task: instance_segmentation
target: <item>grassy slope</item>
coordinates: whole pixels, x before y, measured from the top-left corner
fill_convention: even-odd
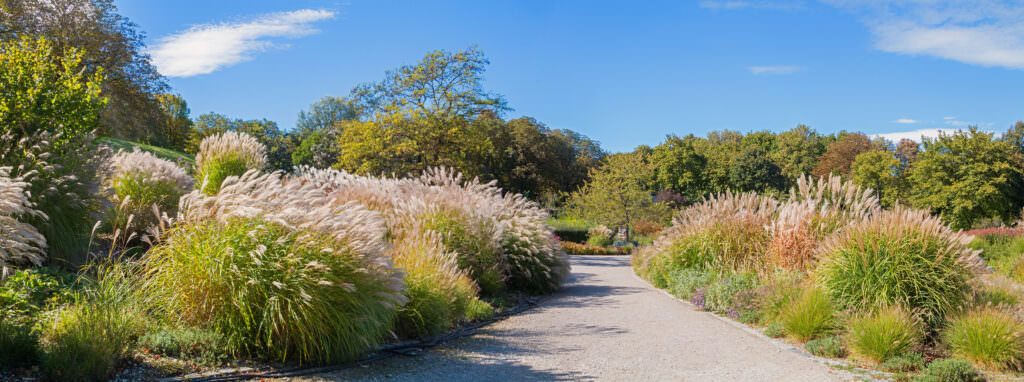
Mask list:
[[[194,156],[173,150],[134,142],[130,141],[104,137],[99,139],[99,143],[109,145],[115,150],[121,150],[130,151],[137,147],[142,150],[150,152],[161,158],[176,162],[179,158],[183,158],[190,163],[194,163]]]

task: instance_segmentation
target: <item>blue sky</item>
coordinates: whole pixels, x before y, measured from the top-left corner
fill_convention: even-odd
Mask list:
[[[324,95],[345,96],[355,84],[380,80],[385,70],[416,62],[432,49],[460,50],[476,43],[491,61],[486,74],[485,89],[505,96],[513,110],[506,117],[532,116],[553,128],[570,128],[600,141],[610,151],[628,151],[641,144],[656,145],[668,134],[702,134],[719,129],[784,131],[802,122],[826,134],[846,129],[896,138],[977,124],[984,130],[1002,132],[1024,115],[1024,6],[1008,1],[898,0],[881,5],[871,0],[779,1],[423,1],[266,1],[120,0],[115,3],[145,34],[158,69],[169,77],[170,86],[188,100],[194,117],[211,111],[246,119],[267,118],[291,129],[299,111]]]

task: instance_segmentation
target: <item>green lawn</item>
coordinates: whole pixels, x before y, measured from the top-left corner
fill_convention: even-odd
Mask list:
[[[173,150],[149,145],[125,140],[104,137],[99,139],[98,142],[112,147],[115,151],[120,149],[121,150],[130,151],[137,147],[142,150],[150,152],[161,158],[176,162],[179,158],[183,158],[191,164],[194,164],[194,156]]]

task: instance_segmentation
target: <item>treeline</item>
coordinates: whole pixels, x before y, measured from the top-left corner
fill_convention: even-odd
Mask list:
[[[804,124],[778,134],[762,131],[745,134],[733,131],[715,131],[705,137],[669,135],[664,142],[654,147],[640,146],[633,153],[612,155],[607,165],[594,173],[596,181],[605,182],[615,173],[622,178],[621,161],[633,169],[635,195],[634,221],[644,211],[662,211],[651,205],[660,202],[676,206],[690,204],[714,193],[755,191],[785,198],[788,191],[803,174],[820,177],[833,174],[875,190],[885,207],[901,204],[930,210],[955,228],[968,228],[980,225],[1008,225],[1019,219],[1024,202],[1024,123],[1019,122],[1002,135],[982,131],[975,127],[923,140],[922,144],[906,139],[896,142],[869,137],[862,133],[820,134]],[[576,210],[595,211],[603,209],[583,189],[573,199]],[[652,201],[644,202],[645,195],[658,195]],[[636,167],[637,160],[646,166],[641,169]],[[611,223],[624,223],[621,218]]]

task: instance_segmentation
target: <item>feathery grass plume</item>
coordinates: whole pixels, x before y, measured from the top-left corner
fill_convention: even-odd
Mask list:
[[[247,134],[231,131],[213,135],[203,139],[196,157],[197,179],[201,182],[201,190],[209,194],[216,194],[225,179],[230,176],[239,176],[250,170],[263,170],[267,164],[266,147],[255,138]]]
[[[653,244],[642,249],[634,256],[634,265],[640,275],[647,278],[660,287],[665,287],[668,275],[673,269],[694,267],[738,271],[763,271],[765,262],[763,256],[770,237],[767,227],[772,222],[779,203],[773,198],[760,196],[755,193],[734,194],[727,192],[712,197],[681,211],[673,220],[673,225],[663,231]]]
[[[563,282],[568,272],[568,260],[546,223],[548,215],[540,206],[518,194],[503,194],[494,182],[482,183],[478,179],[466,180],[458,172],[444,168],[430,168],[420,178],[407,179],[362,177],[335,170],[320,170],[301,166],[297,170],[298,176],[319,186],[329,193],[335,204],[356,200],[385,215],[392,235],[401,235],[403,231],[415,232],[427,230],[439,233],[446,248],[458,254],[460,267],[468,272],[486,293],[494,293],[505,284],[524,291],[539,292],[555,290]]]
[[[399,335],[405,337],[425,337],[438,334],[460,321],[482,319],[490,315],[493,310],[489,305],[477,298],[477,284],[459,268],[456,254],[445,249],[439,236],[432,232],[404,233],[389,251],[396,265],[405,271],[406,292],[409,302],[399,310],[395,325]]]
[[[1024,321],[1005,309],[989,306],[970,310],[952,319],[942,334],[942,340],[950,349],[955,356],[967,359],[985,368],[1005,370],[1020,370],[1024,364]]]
[[[805,270],[813,267],[815,249],[825,237],[851,223],[869,217],[882,209],[878,199],[870,188],[863,188],[834,175],[815,179],[805,175],[799,178],[796,186],[790,189],[790,199],[779,207],[777,217],[771,225],[772,240],[768,248],[768,258],[774,265],[790,269]]]
[[[818,283],[825,288],[841,307],[868,310],[897,305],[913,310],[920,310],[926,323],[934,327],[947,315],[961,306],[970,290],[968,282],[973,276],[972,271],[982,271],[984,263],[976,252],[967,246],[971,238],[952,231],[937,218],[925,211],[913,210],[898,207],[892,210],[882,211],[852,224],[828,238],[818,249],[816,254],[819,264],[814,274]]]
[[[136,150],[131,152],[120,151],[109,159],[107,167],[107,185],[114,193],[114,201],[117,206],[111,214],[114,218],[109,224],[112,229],[125,228],[123,235],[140,237],[148,235],[147,231],[153,231],[154,227],[159,227],[164,214],[176,215],[179,198],[193,188],[193,180],[185,170],[173,162],[159,158],[148,152]]]
[[[34,226],[18,219],[27,216],[45,219],[45,215],[35,209],[29,200],[25,189],[30,185],[18,177],[13,178],[9,176],[10,172],[10,167],[0,167],[0,280],[7,277],[9,265],[30,265],[41,266],[46,257],[47,242],[44,236],[38,232]]]

